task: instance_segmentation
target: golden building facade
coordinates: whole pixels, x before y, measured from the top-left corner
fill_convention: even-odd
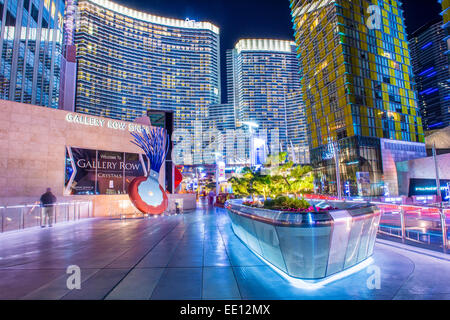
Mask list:
[[[383,140],[394,140],[400,158],[403,149],[407,151],[409,157],[416,157],[423,152],[424,137],[415,88],[406,33],[400,1],[392,0],[376,0],[372,1],[360,0],[291,0],[291,6],[298,57],[301,61],[302,75],[301,83],[309,129],[309,141],[312,165],[317,169],[318,186],[325,192],[336,192],[336,180],[333,148],[339,149],[341,178],[349,187],[350,193],[365,195],[382,194],[384,189],[383,178],[383,144]],[[361,191],[361,177],[371,180],[366,191]]]

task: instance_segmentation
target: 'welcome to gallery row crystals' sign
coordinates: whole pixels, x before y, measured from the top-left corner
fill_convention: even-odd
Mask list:
[[[83,195],[106,194],[126,194],[128,186],[135,177],[146,175],[147,171],[146,166],[147,160],[145,156],[139,154],[98,150],[87,149],[71,147],[66,147],[65,185],[65,195]]]

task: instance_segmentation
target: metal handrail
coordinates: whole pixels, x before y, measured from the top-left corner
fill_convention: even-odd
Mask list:
[[[421,220],[428,220],[438,222],[440,223],[440,225],[442,236],[442,251],[447,254],[448,248],[447,229],[446,214],[449,214],[448,209],[441,207],[420,206],[414,205],[391,205],[397,209],[400,215],[400,223],[399,227],[400,231],[400,235],[397,237],[401,238],[404,244],[406,240],[416,242],[422,242],[418,239],[413,239],[408,235],[412,230],[408,230],[407,223],[407,216],[410,220],[412,216],[405,211],[409,210],[414,210],[415,215]],[[379,203],[372,203],[379,206],[384,212],[384,207],[391,204]],[[382,227],[380,223],[379,233],[388,234],[388,233],[382,230],[380,228],[387,228],[387,226],[383,225]],[[426,212],[434,219],[425,219],[428,218]],[[422,215],[425,210],[425,214],[423,217]],[[392,236],[398,236],[390,234]],[[428,242],[430,241],[428,238]]]
[[[25,204],[3,205],[0,206],[0,233],[25,229],[30,227],[42,225],[43,221],[43,211],[39,201],[31,204]],[[79,220],[85,218],[90,218],[91,216],[93,202],[83,200],[81,201],[68,201],[55,203],[51,224]],[[73,219],[70,214],[70,211],[73,211]]]

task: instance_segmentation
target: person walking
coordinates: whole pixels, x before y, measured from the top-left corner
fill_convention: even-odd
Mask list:
[[[41,226],[43,229],[48,224],[49,227],[52,227],[54,208],[54,206],[57,200],[56,198],[51,191],[51,188],[47,188],[46,193],[43,194],[40,199],[41,205],[43,208],[43,212],[44,214],[43,219],[43,223]]]

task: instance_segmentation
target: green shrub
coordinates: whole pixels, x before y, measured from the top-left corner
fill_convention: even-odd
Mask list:
[[[264,203],[264,207],[268,209],[285,209],[289,208],[296,209],[306,209],[310,207],[310,204],[304,199],[295,198],[291,198],[284,196],[280,196],[273,200],[266,200]]]

